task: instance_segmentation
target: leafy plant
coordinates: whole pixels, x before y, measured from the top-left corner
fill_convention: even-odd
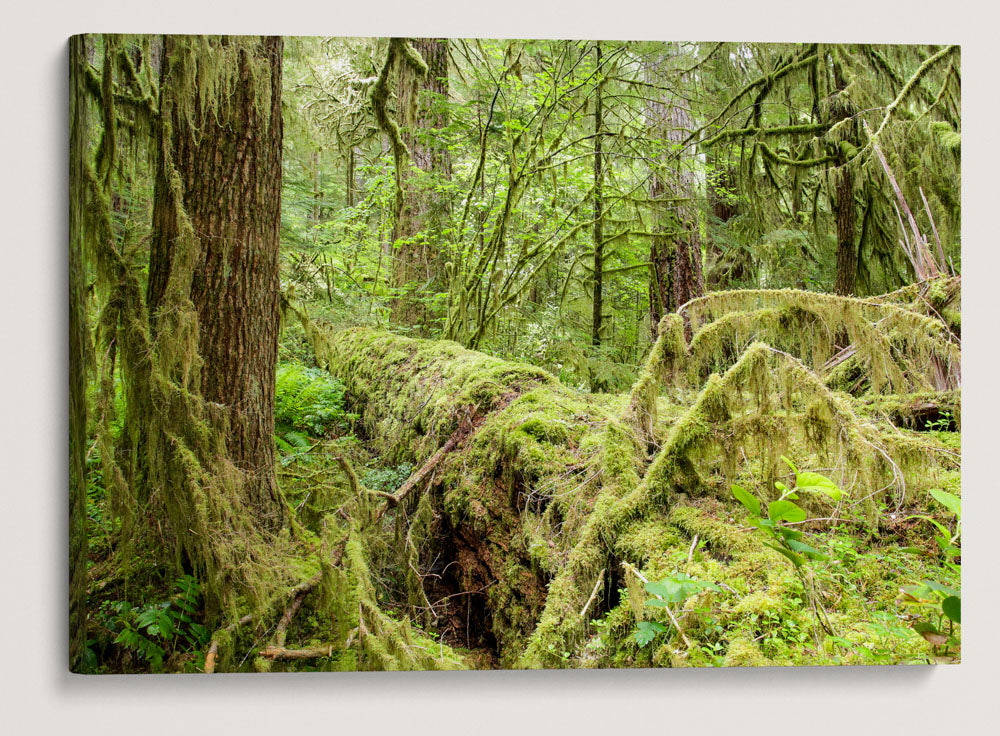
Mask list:
[[[364,475],[362,481],[367,488],[388,493],[396,491],[409,477],[413,471],[413,465],[409,463],[401,463],[400,465],[370,469]]]
[[[816,493],[828,496],[835,502],[841,500],[842,492],[832,480],[818,473],[799,470],[787,457],[781,456],[782,460],[789,466],[795,475],[795,484],[790,488],[782,482],[775,482],[776,488],[781,492],[781,496],[768,504],[766,518],[759,500],[740,486],[734,484],[731,489],[733,496],[751,513],[751,522],[769,539],[764,544],[785,556],[799,572],[808,559],[827,560],[827,556],[803,541],[804,533],[792,528],[787,524],[796,524],[806,521],[807,512],[793,501],[799,498],[799,492]]]
[[[804,541],[804,533],[790,526],[807,520],[807,512],[793,501],[799,500],[799,493],[811,493],[824,495],[836,502],[842,498],[843,492],[832,480],[816,472],[800,471],[790,459],[781,455],[782,461],[789,466],[795,476],[794,485],[790,488],[782,482],[776,482],[775,486],[781,493],[778,499],[768,503],[765,518],[761,501],[737,484],[731,487],[732,495],[751,513],[751,522],[766,538],[765,545],[779,553],[791,562],[806,594],[814,608],[823,608],[812,591],[804,570],[808,560],[828,560],[829,557]],[[828,624],[817,616],[820,623],[830,633]]]
[[[685,573],[679,572],[664,578],[657,582],[647,581],[644,586],[645,591],[653,596],[645,601],[646,606],[665,609],[673,624],[672,628],[656,621],[639,621],[634,636],[635,641],[641,649],[654,640],[659,634],[668,632],[673,628],[677,628],[676,620],[670,607],[683,604],[690,597],[706,590],[721,592],[721,588],[711,582],[694,579]]]
[[[920,519],[931,523],[939,532],[934,538],[944,559],[944,564],[954,570],[959,569],[954,559],[960,556],[962,550],[956,545],[961,535],[961,500],[956,496],[940,489],[930,489],[929,494],[955,516],[954,531],[928,515],[913,515],[906,517]]]
[[[947,431],[953,427],[955,423],[953,413],[949,411],[942,411],[936,419],[925,422],[924,428],[929,431]]]
[[[294,363],[282,363],[277,367],[275,401],[275,421],[278,434],[289,446],[296,447],[306,440],[305,435],[322,437],[335,430],[348,431],[349,422],[357,417],[345,411],[344,385],[324,371]]]
[[[913,629],[930,644],[934,655],[946,657],[961,644],[955,626],[961,623],[961,596],[958,590],[933,580],[924,579],[920,583],[903,586],[900,591],[899,603],[916,609],[923,618],[913,624]],[[956,560],[960,557],[961,551],[958,545],[961,533],[961,499],[940,489],[933,489],[928,492],[954,516],[954,530],[927,515],[914,515],[906,518],[917,518],[930,522],[938,531],[934,538],[940,550],[942,563],[945,569],[952,572],[960,572],[960,565]]]
[[[148,664],[154,672],[162,671],[164,660],[168,651],[196,651],[201,649],[209,642],[210,634],[206,627],[196,620],[199,614],[201,593],[198,581],[190,575],[183,575],[175,581],[175,594],[169,599],[139,608],[126,601],[113,601],[108,606],[115,615],[112,625],[119,630],[114,642],[132,651]]]
[[[794,616],[786,615],[776,610],[768,610],[759,615],[758,624],[763,632],[759,638],[762,651],[769,656],[773,653],[779,653],[787,650],[790,645],[800,645],[806,642],[809,636],[809,631],[801,626]],[[796,609],[801,606],[802,600],[796,596],[789,601],[792,607]]]
[[[915,622],[911,627],[931,645],[933,654],[947,656],[952,648],[959,646],[959,640],[956,635],[955,624],[961,624],[961,601],[959,591],[942,584],[929,580],[923,580],[920,584],[904,586],[901,590],[900,603],[918,609],[927,619]]]

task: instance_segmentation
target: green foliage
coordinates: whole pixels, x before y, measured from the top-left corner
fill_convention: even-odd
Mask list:
[[[388,493],[393,493],[400,487],[413,472],[413,467],[411,463],[404,462],[396,466],[374,468],[367,471],[361,479],[364,486],[371,489]]]
[[[634,636],[636,642],[640,648],[644,647],[652,642],[658,635],[668,632],[668,627],[656,621],[639,621],[636,626],[636,630]]]
[[[107,604],[107,609],[111,615],[107,623],[109,630],[117,633],[113,642],[132,652],[155,672],[163,671],[165,658],[171,654],[196,653],[195,659],[187,663],[193,672],[202,665],[204,654],[198,652],[209,642],[210,634],[200,621],[201,611],[201,592],[199,582],[191,576],[183,575],[174,582],[174,594],[168,599],[143,606],[136,606],[125,600],[112,601]]]
[[[275,416],[276,430],[289,446],[301,448],[308,446],[308,440],[303,436],[324,437],[334,432],[343,433],[349,430],[350,423],[357,417],[345,410],[344,385],[338,380],[333,378],[325,371],[293,363],[280,363],[277,369],[275,397]]]
[[[903,586],[900,590],[900,603],[914,610],[923,618],[913,623],[913,629],[929,643],[934,655],[947,659],[960,645],[960,635],[956,625],[961,624],[961,595],[959,590],[931,579],[924,579],[918,583]],[[931,523],[938,532],[934,537],[940,551],[942,569],[960,575],[960,571],[961,501],[959,497],[939,489],[932,489],[928,492],[954,519],[953,531],[935,519],[924,515],[911,516]]]
[[[654,597],[645,600],[644,605],[651,608],[671,610],[681,605],[690,598],[705,591],[723,592],[719,586],[711,582],[695,579],[683,572],[677,572],[654,582],[646,582],[644,586],[645,591]],[[676,630],[675,618],[671,616],[668,625],[654,621],[638,621],[634,639],[641,649],[651,642],[660,634],[668,634]]]
[[[790,499],[799,499],[798,492],[823,494],[836,502],[842,498],[842,490],[828,478],[818,473],[800,470],[786,457],[781,455],[781,459],[790,468],[795,476],[795,484],[790,488],[778,481],[775,485],[782,495],[767,505],[767,518],[762,518],[762,508],[758,499],[737,484],[731,487],[732,494],[746,509],[751,515],[751,523],[769,540],[764,543],[779,553],[791,562],[797,570],[806,564],[806,560],[826,560],[827,556],[803,541],[804,533],[788,525],[806,522],[807,512]]]
[[[940,489],[932,489],[928,491],[932,497],[948,510],[954,518],[954,528],[950,529],[943,523],[927,515],[914,515],[906,517],[919,519],[931,523],[938,532],[934,537],[946,566],[956,569],[958,568],[952,560],[960,555],[961,551],[957,543],[961,535],[961,500],[956,496]]]

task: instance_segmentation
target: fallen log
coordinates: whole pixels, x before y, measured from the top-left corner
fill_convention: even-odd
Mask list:
[[[861,400],[862,406],[874,413],[884,417],[896,426],[917,430],[938,429],[952,431],[958,431],[961,419],[961,392],[953,390],[896,395],[882,395],[867,397]]]
[[[425,462],[425,472],[417,471],[395,495],[400,500],[416,484],[428,479],[440,525],[436,532],[444,573],[433,582],[435,597],[450,600],[454,633],[481,631],[483,636],[470,644],[496,649],[505,664],[512,665],[542,614],[549,580],[558,572],[568,551],[546,541],[571,536],[582,525],[602,486],[598,464],[604,426],[618,422],[614,412],[590,396],[562,386],[553,376],[537,368],[507,362],[442,341],[419,341],[360,329],[329,335],[310,323],[311,341],[321,364],[344,382],[348,399],[360,415],[365,435],[387,462]],[[592,578],[576,609],[577,617],[591,589]],[[638,462],[639,455],[630,449],[630,462]]]
[[[779,473],[779,455],[815,453],[821,468],[848,462],[858,482],[891,489],[902,483],[902,468],[927,459],[925,449],[858,416],[846,398],[832,392],[795,356],[756,342],[724,374],[713,375],[696,395],[665,412],[654,409],[665,400],[654,386],[682,366],[687,348],[677,330],[663,329],[664,345],[655,348],[636,388],[627,396],[597,396],[572,390],[538,368],[506,362],[444,341],[416,340],[364,329],[333,333],[303,320],[319,362],[345,384],[347,398],[361,419],[361,433],[385,461],[432,464],[407,489],[425,481],[438,520],[427,556],[439,559],[429,595],[451,609],[436,612],[467,645],[492,648],[501,666],[558,666],[566,654],[577,652],[591,632],[590,623],[620,605],[622,561],[641,567],[658,547],[649,529],[673,529],[680,555],[688,558],[691,541],[697,534],[727,555],[745,548],[738,532],[730,542],[696,511],[703,497],[718,497],[727,477],[753,471],[771,488]],[[476,429],[460,444],[451,440],[475,416]],[[743,447],[763,446],[764,456],[748,460]],[[920,490],[899,485],[898,496]],[[751,547],[764,560],[771,552]],[[601,569],[609,571],[599,586]]]

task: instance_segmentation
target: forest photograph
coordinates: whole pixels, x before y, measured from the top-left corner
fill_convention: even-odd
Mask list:
[[[961,53],[959,45],[801,42],[83,34],[68,40],[69,80],[69,671],[90,674],[728,667],[957,664],[962,661],[961,314]]]

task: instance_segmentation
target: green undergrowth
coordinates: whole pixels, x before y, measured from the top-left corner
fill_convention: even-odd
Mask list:
[[[324,371],[295,363],[283,362],[278,365],[276,373],[275,412],[275,429],[280,449],[288,449],[286,445],[296,444],[304,434],[319,437],[334,433],[347,433],[352,416],[345,410],[343,385]]]
[[[712,500],[682,506],[635,525],[619,539],[618,551],[651,581],[681,573],[718,586],[686,598],[674,614],[686,637],[682,640],[664,610],[646,605],[647,596],[633,578],[619,590],[620,603],[591,624],[594,632],[566,664],[583,667],[740,666],[860,664],[916,664],[936,661],[930,646],[913,627],[920,617],[900,602],[900,588],[923,579],[960,589],[960,574],[943,568],[932,549],[912,545],[927,538],[908,521],[894,521],[876,530],[843,519],[839,524],[819,523],[808,526],[807,539],[830,559],[810,565],[813,582],[831,632],[824,631],[792,566],[776,552],[764,546],[746,523],[746,511],[737,504]],[[651,622],[660,633],[647,644],[635,638],[639,621]]]

